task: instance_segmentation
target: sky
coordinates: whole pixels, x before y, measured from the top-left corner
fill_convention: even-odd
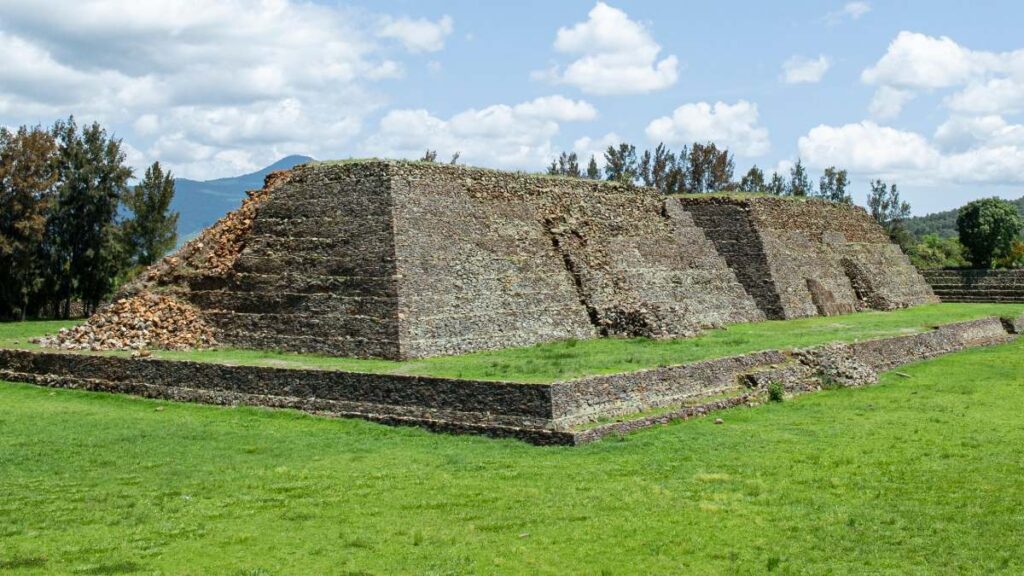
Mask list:
[[[646,149],[662,142],[674,149],[695,141],[713,141],[736,154],[737,178],[752,165],[785,173],[798,158],[816,175],[830,165],[849,170],[854,200],[862,204],[873,178],[897,184],[917,215],[954,208],[978,196],[1024,197],[1024,3],[1017,1],[837,1],[740,2],[403,0],[371,2],[268,0],[170,1],[0,0],[0,126],[47,124],[73,114],[79,122],[98,121],[124,141],[129,163],[140,173],[154,160],[170,167],[177,176],[204,180],[251,172],[293,153],[324,159],[367,157],[419,158],[429,148],[445,160],[457,151],[465,164],[540,172],[560,151],[575,151],[585,159],[622,140]]]

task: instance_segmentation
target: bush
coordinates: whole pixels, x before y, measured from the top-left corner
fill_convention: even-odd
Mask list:
[[[774,381],[769,383],[767,387],[768,399],[773,402],[781,402],[784,400],[785,390],[783,384],[776,381]]]
[[[977,268],[990,268],[993,262],[1010,254],[1014,241],[1018,239],[1024,226],[1018,211],[1012,203],[996,198],[989,198],[974,201],[961,208],[957,220],[957,226],[962,244],[971,263]]]
[[[919,269],[957,268],[967,266],[968,263],[964,256],[964,249],[957,238],[942,238],[934,234],[930,234],[923,237],[920,242],[912,246],[908,254],[913,265]]]

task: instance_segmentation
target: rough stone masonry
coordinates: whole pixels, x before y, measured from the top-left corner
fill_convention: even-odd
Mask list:
[[[181,251],[159,263],[120,295],[131,296],[154,292],[193,306],[219,343],[239,347],[318,352],[332,355],[402,359],[526,345],[560,339],[605,336],[680,337],[729,323],[899,307],[934,301],[933,294],[902,254],[862,210],[820,202],[797,202],[781,199],[664,198],[654,190],[606,182],[515,173],[430,163],[373,160],[307,164],[268,178],[267,186]]]

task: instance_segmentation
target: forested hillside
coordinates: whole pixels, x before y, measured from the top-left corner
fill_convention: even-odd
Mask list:
[[[906,229],[915,237],[919,239],[928,234],[935,234],[944,238],[957,237],[956,221],[958,210],[951,210],[907,219],[904,224]],[[1024,196],[1014,201],[1020,212],[1024,216]]]

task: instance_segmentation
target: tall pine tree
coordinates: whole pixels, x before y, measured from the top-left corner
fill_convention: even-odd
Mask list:
[[[639,169],[635,146],[625,143],[620,143],[618,147],[609,146],[605,153],[605,170],[606,179],[612,181],[617,181],[631,184],[635,182],[639,175]]]
[[[742,178],[739,187],[739,191],[750,193],[761,193],[765,192],[766,185],[764,172],[754,164],[750,169]]]
[[[813,194],[813,186],[801,161],[799,158],[796,163],[790,170],[790,179],[788,183],[786,192],[788,196],[805,197]]]
[[[58,122],[54,129],[58,147],[59,182],[55,206],[48,225],[50,237],[50,267],[54,296],[61,304],[59,314],[65,317],[69,316],[71,300],[76,297],[81,298],[86,314],[91,314],[114,287],[114,282],[127,264],[117,222],[118,207],[127,190],[127,183],[133,173],[125,164],[125,155],[121,148],[121,141],[110,137],[97,122],[79,131],[73,117],[65,122]]]
[[[818,196],[836,203],[852,204],[852,198],[846,191],[848,184],[848,176],[846,170],[839,170],[833,166],[826,168],[819,181]]]
[[[173,174],[169,171],[164,172],[159,163],[156,162],[148,168],[142,181],[131,191],[125,195],[125,205],[132,212],[132,216],[124,222],[124,236],[131,261],[138,266],[149,266],[156,262],[174,246],[177,240],[177,229],[178,213],[170,211],[170,205],[174,195],[175,187]]]

